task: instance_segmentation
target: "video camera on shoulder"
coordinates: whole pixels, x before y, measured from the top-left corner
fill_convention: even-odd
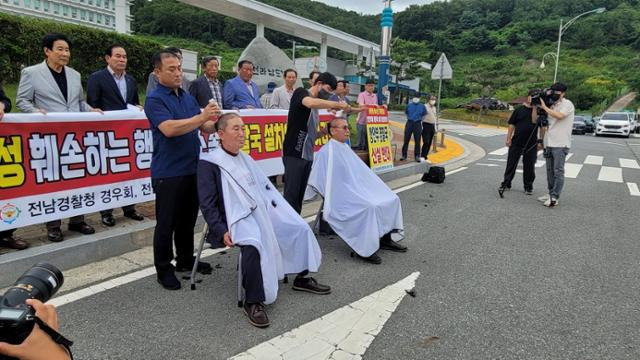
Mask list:
[[[554,91],[548,88],[544,89],[538,89],[534,90],[530,93],[531,99],[531,105],[538,106],[544,103],[547,107],[551,107],[555,103],[557,99],[554,98]],[[544,109],[538,108],[538,117],[537,122],[538,126],[543,127],[548,126],[548,115]]]
[[[531,97],[531,105],[540,105],[543,101],[547,107],[551,107],[557,99],[553,98],[554,91],[548,88],[546,89],[537,89],[532,92]]]
[[[12,344],[20,344],[30,335],[35,323],[35,310],[24,302],[28,299],[37,299],[44,303],[50,299],[59,289],[62,285],[64,281],[62,273],[59,269],[52,265],[47,263],[38,263],[24,273],[6,293],[0,297],[0,341]],[[0,354],[0,359],[4,358]]]

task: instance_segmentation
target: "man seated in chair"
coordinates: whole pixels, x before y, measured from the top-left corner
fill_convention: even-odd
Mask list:
[[[226,113],[215,123],[221,146],[201,155],[198,167],[198,191],[201,210],[209,228],[209,240],[214,248],[239,245],[241,253],[241,268],[242,284],[245,294],[243,307],[250,323],[257,327],[268,327],[269,321],[263,304],[272,304],[277,297],[278,281],[288,274],[298,274],[293,283],[293,289],[318,294],[330,294],[330,287],[320,284],[311,277],[305,277],[309,271],[317,272],[321,262],[321,252],[317,241],[310,227],[279,193],[253,160],[241,151],[245,140],[244,123],[237,113]]]
[[[406,253],[407,248],[392,239],[391,234],[401,236],[403,232],[403,220],[400,199],[352,150],[346,142],[350,135],[347,119],[337,116],[329,124],[330,141],[322,147],[315,157],[308,183],[310,187],[324,198],[322,217],[333,229],[354,251],[359,257],[372,264],[380,264],[382,261],[376,252],[380,249]]]

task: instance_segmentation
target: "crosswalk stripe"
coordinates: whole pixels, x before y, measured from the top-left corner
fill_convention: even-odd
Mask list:
[[[620,167],[634,169],[640,169],[640,166],[637,161],[633,159],[619,158]]]
[[[502,147],[502,148],[495,150],[489,153],[489,155],[494,155],[501,156],[507,154],[509,149],[508,147]]]
[[[565,164],[565,177],[568,178],[577,178],[578,174],[579,174],[583,166],[582,164],[566,163]]]
[[[492,161],[501,162],[505,162],[508,160],[506,159],[500,159],[490,158],[487,160]]]
[[[603,157],[601,156],[588,155],[585,159],[584,162],[584,164],[596,165],[600,165],[600,167],[603,163]]]
[[[568,161],[573,155],[573,153],[570,153],[566,156],[565,161]]]
[[[622,168],[602,166],[599,173],[598,178],[599,181],[606,181],[611,182],[622,183],[623,181],[622,172]]]
[[[627,182],[627,185],[631,196],[640,196],[640,191],[637,184],[632,182]]]
[[[541,160],[537,160],[535,166],[537,168],[538,168],[542,167],[546,165],[546,161]]]

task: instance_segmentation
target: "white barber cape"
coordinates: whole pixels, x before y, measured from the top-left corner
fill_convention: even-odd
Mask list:
[[[349,145],[331,139],[315,156],[309,179],[308,186],[324,197],[323,216],[324,220],[328,222],[336,233],[360,256],[369,257],[379,249],[379,239],[384,235],[395,230],[402,233],[403,229],[403,219],[400,199],[378,176],[374,174],[354,152]]]
[[[221,172],[222,191],[228,229],[234,244],[254,246],[259,251],[266,304],[273,303],[277,297],[278,280],[283,278],[285,274],[292,274],[307,270],[317,272],[321,262],[321,253],[317,240],[309,226],[282,196],[258,167],[254,160],[241,151],[236,157],[227,153],[219,147],[213,151],[201,153],[200,159],[219,165]]]

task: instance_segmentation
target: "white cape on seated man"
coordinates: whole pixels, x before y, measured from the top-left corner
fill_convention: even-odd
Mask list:
[[[363,259],[374,264],[381,264],[381,258],[376,254],[380,248],[404,253],[408,249],[391,239],[391,233],[403,234],[403,219],[400,199],[353,151],[346,142],[349,137],[349,128],[346,119],[337,116],[329,125],[330,141],[322,147],[315,157],[308,183],[309,187],[324,197],[323,218],[340,237]]]
[[[310,227],[295,211],[275,188],[253,160],[241,151],[245,138],[243,121],[237,113],[228,113],[221,116],[216,124],[221,146],[210,152],[202,152],[198,167],[198,191],[202,213],[209,226],[209,241],[215,247],[238,245],[241,249],[242,285],[245,291],[244,310],[251,324],[258,327],[265,327],[270,324],[263,304],[271,304],[276,300],[279,280],[284,278],[285,274],[298,274],[293,285],[293,289],[318,294],[330,294],[330,287],[320,284],[311,277],[305,277],[309,271],[317,272],[321,262],[321,252],[317,241]]]

